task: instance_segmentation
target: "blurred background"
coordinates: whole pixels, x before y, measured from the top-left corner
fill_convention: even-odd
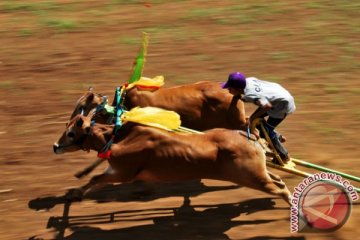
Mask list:
[[[0,7],[0,125],[0,215],[0,237],[4,239],[21,239],[44,235],[47,240],[58,234],[45,226],[49,216],[62,215],[62,207],[58,206],[50,212],[36,212],[28,208],[28,202],[37,198],[63,194],[66,188],[77,186],[87,180],[76,180],[73,176],[74,171],[81,169],[96,157],[96,153],[86,154],[79,152],[63,156],[52,155],[52,145],[62,132],[78,98],[91,86],[98,92],[112,97],[115,87],[123,84],[129,79],[134,61],[142,42],[142,32],[149,33],[149,45],[143,76],[150,77],[164,75],[166,87],[206,80],[224,82],[230,72],[241,71],[247,76],[280,83],[291,92],[295,99],[298,110],[279,126],[279,131],[289,139],[286,144],[291,156],[359,176],[359,160],[360,82],[358,78],[360,72],[359,1],[333,0],[267,1],[263,0],[249,1],[224,0],[218,1],[155,0],[151,1],[125,0],[88,1],[62,0],[37,1],[33,0],[0,0]],[[219,229],[220,235],[207,235],[207,240],[214,236],[218,239],[237,239],[267,236],[278,222],[250,225],[232,225],[227,229]],[[336,233],[322,236],[324,238],[347,239],[360,233],[355,223],[359,221],[359,208],[355,205],[349,223]],[[242,189],[230,193],[226,201],[217,193],[209,197],[197,197],[199,203],[237,201],[255,196],[256,190],[245,193]],[[274,236],[290,237],[286,210],[281,210],[281,229],[275,230]],[[291,189],[300,182],[301,178],[281,173]],[[139,205],[115,202],[122,208],[134,209],[159,202],[150,201]],[[178,206],[183,201],[178,197],[163,198],[161,204]],[[250,104],[246,104],[247,116],[256,108]],[[72,229],[69,233],[61,235],[67,239],[78,239],[71,234]],[[118,226],[106,225],[100,229],[118,229],[121,233]],[[168,231],[163,239],[171,239],[172,231]],[[101,208],[94,203],[91,207],[102,213]],[[191,232],[183,239],[194,239]],[[84,205],[78,204],[78,208],[86,212]],[[294,238],[311,238],[305,234]],[[107,238],[100,231],[99,239]],[[108,208],[113,209],[115,203],[109,203]],[[137,224],[127,222],[129,228]]]

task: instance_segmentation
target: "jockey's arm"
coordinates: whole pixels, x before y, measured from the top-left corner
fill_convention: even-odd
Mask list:
[[[264,103],[266,104],[262,104],[261,101],[257,100],[256,99],[255,104],[259,106],[256,111],[252,114],[249,120],[250,120],[250,123],[255,119],[260,117],[266,113],[266,112],[272,108],[272,104],[269,102]]]

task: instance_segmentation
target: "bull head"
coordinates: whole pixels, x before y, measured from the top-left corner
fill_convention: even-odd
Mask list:
[[[68,123],[65,131],[60,138],[53,146],[54,153],[59,154],[67,152],[71,152],[83,149],[84,150],[88,150],[83,145],[84,142],[87,136],[90,134],[91,130],[91,123],[90,119],[84,116],[78,115],[75,117]]]
[[[104,97],[99,94],[93,92],[93,88],[91,87],[90,87],[87,93],[84,94],[77,102],[74,110],[70,118],[71,119],[73,119],[76,115],[80,114],[84,116],[88,116],[90,112],[91,113],[94,113],[98,105],[99,106],[104,101]]]

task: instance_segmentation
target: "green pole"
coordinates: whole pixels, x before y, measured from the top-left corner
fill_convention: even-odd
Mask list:
[[[305,167],[311,168],[323,171],[328,172],[334,173],[341,176],[346,178],[352,180],[359,182],[360,182],[360,178],[355,176],[338,171],[324,167],[322,167],[318,165],[310,163],[300,160],[292,158],[290,159],[295,163]]]
[[[297,176],[307,177],[311,176],[311,174],[294,168],[289,168],[272,163],[273,162],[266,161],[267,166],[269,166],[277,169],[283,171],[294,174],[299,175]],[[297,162],[298,162],[299,165],[303,165],[300,163],[299,163],[300,161],[304,163],[307,163],[301,160],[291,159],[292,161]],[[360,193],[360,189],[355,187],[353,187],[356,192]],[[324,168],[323,168],[324,170],[328,168]],[[334,173],[338,171],[333,171]]]

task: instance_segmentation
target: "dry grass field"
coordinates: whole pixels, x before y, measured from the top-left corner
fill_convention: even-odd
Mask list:
[[[237,187],[227,182],[209,181],[153,185],[151,191],[143,192],[141,184],[124,184],[108,187],[88,196],[81,202],[66,204],[63,197],[67,189],[84,184],[90,177],[78,180],[72,175],[96,159],[96,153],[78,152],[66,155],[53,155],[52,145],[61,134],[78,98],[92,85],[96,91],[112,97],[115,88],[128,80],[134,59],[139,50],[142,32],[148,32],[150,39],[144,77],[164,75],[166,86],[185,84],[202,80],[225,81],[229,72],[243,71],[246,75],[280,83],[292,93],[296,100],[297,110],[278,128],[288,139],[286,146],[294,157],[359,176],[360,88],[360,31],[360,2],[340,0],[257,1],[153,0],[108,0],[104,1],[86,0],[1,0],[0,5],[0,167],[0,239],[15,239],[185,239],[356,239],[359,234],[360,208],[355,201],[349,221],[336,232],[319,234],[311,233],[290,233],[289,209],[282,200],[256,191]],[[292,190],[303,178],[276,171]],[[254,109],[254,105],[246,104],[248,116]]]

